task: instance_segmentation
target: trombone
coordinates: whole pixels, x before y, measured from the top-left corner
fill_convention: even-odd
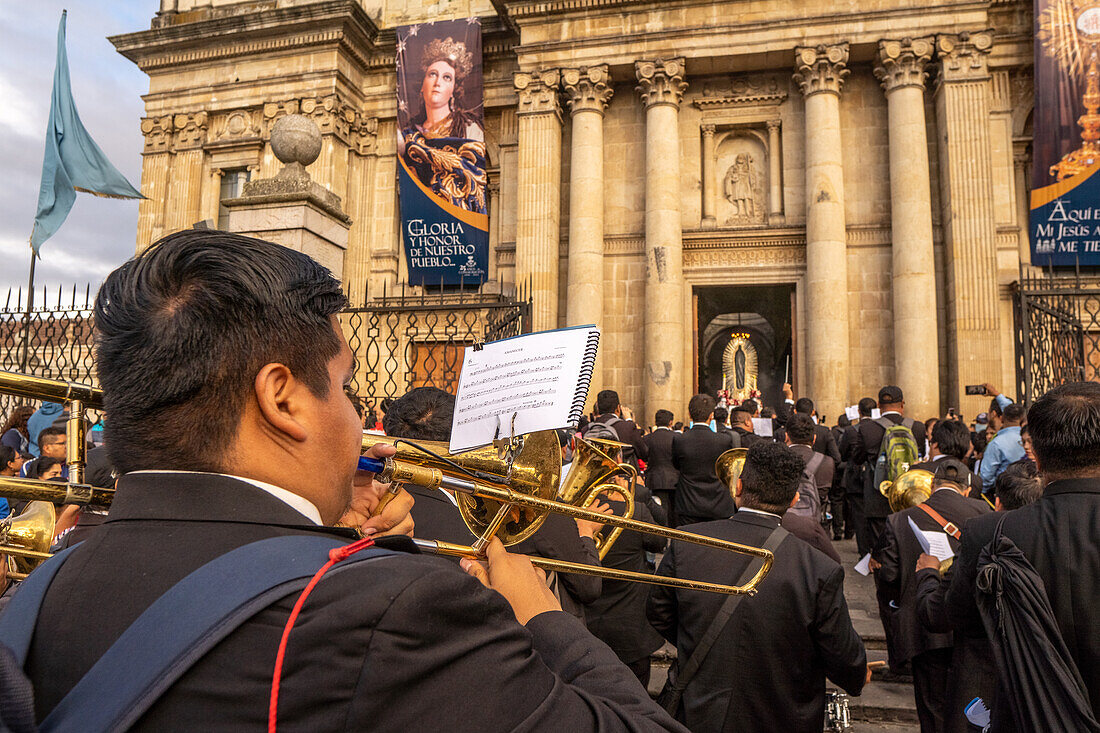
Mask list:
[[[413,539],[423,552],[457,557],[482,558],[488,544],[495,535],[508,547],[533,534],[551,512],[598,523],[751,556],[762,561],[753,576],[741,586],[662,576],[534,557],[529,560],[543,570],[596,576],[609,579],[669,586],[689,590],[752,595],[770,569],[774,557],[768,550],[613,515],[606,515],[581,506],[555,500],[560,474],[560,448],[555,431],[540,431],[516,438],[499,440],[490,445],[459,454],[450,454],[445,443],[434,441],[414,441],[365,433],[362,445],[364,451],[382,443],[396,448],[396,455],[386,459],[360,458],[359,467],[374,472],[378,481],[396,486],[405,483],[454,492],[461,517],[476,538],[472,546]]]
[[[506,546],[514,544],[536,532],[550,512],[607,525],[614,529],[628,529],[747,555],[761,560],[753,578],[739,586],[668,577],[532,557],[532,564],[546,570],[729,594],[752,594],[771,568],[773,557],[767,550],[586,509],[588,498],[618,485],[591,485],[581,506],[557,500],[561,467],[560,447],[555,431],[544,431],[502,441],[458,455],[450,454],[445,443],[413,442],[405,439],[364,434],[363,450],[381,442],[396,446],[397,455],[387,459],[360,458],[360,467],[374,472],[382,483],[412,483],[455,492],[461,516],[477,539],[470,546],[427,540],[413,539],[422,551],[443,555],[481,558],[491,538],[497,535]],[[85,410],[103,407],[102,391],[89,385],[0,371],[0,391],[18,396],[68,403],[69,413],[66,463],[70,466],[68,484],[0,476],[0,495],[11,499],[109,507],[115,491],[84,484]],[[11,531],[0,537],[0,554],[41,561],[49,556],[30,540],[16,541]],[[39,534],[23,525],[16,525],[37,538]]]

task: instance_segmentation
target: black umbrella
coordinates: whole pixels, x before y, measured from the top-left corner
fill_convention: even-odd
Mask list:
[[[977,602],[997,663],[1002,684],[1019,730],[1037,733],[1100,733],[1100,725],[1093,714],[1087,689],[1062,637],[1041,579],[1027,558],[1011,539],[1002,535],[1003,518],[992,540],[980,553],[977,580]]]

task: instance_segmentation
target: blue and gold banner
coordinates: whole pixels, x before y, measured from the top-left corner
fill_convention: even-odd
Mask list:
[[[403,241],[411,284],[455,284],[478,285],[486,280],[488,267],[488,197],[486,171],[487,158],[484,138],[481,30],[478,19],[472,18],[398,27],[396,51],[398,110],[398,183]]]
[[[1100,175],[1096,175],[1100,167],[1100,5],[1072,0],[1035,0],[1035,104],[1033,118],[1033,162],[1030,213],[1031,260],[1033,265],[1046,266],[1100,265]]]

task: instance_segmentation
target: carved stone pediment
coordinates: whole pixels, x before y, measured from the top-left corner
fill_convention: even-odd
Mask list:
[[[702,83],[702,95],[693,100],[693,105],[701,109],[713,109],[764,104],[779,104],[788,97],[788,84],[777,75],[737,75],[735,76],[714,78],[706,80]]]

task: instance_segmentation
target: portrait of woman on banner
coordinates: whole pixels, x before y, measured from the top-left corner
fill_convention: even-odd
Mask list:
[[[410,65],[406,54],[400,76],[404,78],[398,93],[405,92],[399,103],[398,153],[409,170],[434,195],[455,206],[476,213],[487,214],[486,187],[486,150],[480,110],[465,109],[462,102],[470,96],[464,88],[474,69],[474,58],[464,42],[448,37],[432,39],[423,49],[418,67]],[[415,85],[414,69],[421,73],[420,85]],[[399,47],[399,54],[404,52],[403,42]]]

